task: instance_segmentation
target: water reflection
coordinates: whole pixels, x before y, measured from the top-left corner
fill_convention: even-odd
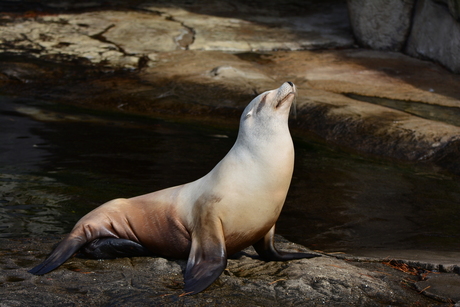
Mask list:
[[[348,251],[367,248],[459,250],[460,236],[460,226],[457,222],[460,216],[460,187],[458,179],[414,167],[406,167],[376,162],[332,152],[319,158],[320,152],[311,152],[302,157],[296,170],[304,173],[295,176],[290,196],[285,207],[284,215],[289,214],[293,218],[302,216],[296,224],[286,220],[288,236],[295,241],[301,242],[306,245],[329,251]],[[300,219],[306,221],[300,224]],[[296,236],[296,227],[299,232]]]
[[[57,234],[68,232],[80,217],[103,202],[118,197],[128,197],[195,180],[209,171],[226,153],[234,143],[236,131],[217,131],[181,125],[140,117],[92,111],[34,101],[0,97],[0,174],[0,236],[6,237]],[[360,248],[425,249],[458,251],[460,247],[460,182],[458,178],[417,167],[405,166],[353,156],[318,144],[298,142],[296,146],[296,168],[289,196],[277,227],[277,232],[294,241],[322,250],[351,250]]]

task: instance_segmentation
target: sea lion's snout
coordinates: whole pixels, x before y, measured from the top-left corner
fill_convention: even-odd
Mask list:
[[[294,94],[296,94],[297,90],[296,92],[296,88],[295,84],[289,81],[288,81],[284,83],[282,87],[287,84],[291,87],[290,92]]]
[[[294,98],[290,97],[291,95],[295,97],[297,92],[296,87],[292,82],[288,81],[287,81],[279,88],[276,94],[276,108],[278,108],[283,105],[286,101],[290,100],[292,103],[293,99]],[[289,99],[292,98],[292,100]]]

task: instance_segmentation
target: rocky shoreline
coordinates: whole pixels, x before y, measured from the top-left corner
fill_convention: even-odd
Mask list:
[[[187,261],[152,257],[136,258],[123,258],[103,261],[73,258],[66,262],[62,268],[43,276],[30,275],[26,270],[42,260],[59,238],[48,239],[1,239],[1,268],[0,293],[2,293],[1,306],[39,306],[44,304],[56,306],[175,306],[179,305],[192,306],[211,306],[234,305],[257,306],[305,305],[316,306],[441,306],[448,306],[453,301],[447,297],[430,295],[428,289],[417,289],[417,284],[438,274],[421,268],[417,271],[405,272],[375,261],[346,261],[327,255],[317,258],[283,262],[266,262],[258,260],[253,249],[247,249],[229,260],[228,267],[215,283],[208,290],[193,296],[183,296],[183,272]],[[305,248],[278,238],[277,246],[283,250],[306,250]]]
[[[358,48],[351,33],[345,1],[327,1],[322,4],[293,2],[284,6],[277,2],[232,3],[215,1],[206,6],[192,2],[133,1],[128,5],[122,1],[105,2],[91,1],[26,1],[20,5],[15,1],[4,1],[0,6],[0,91],[4,94],[36,98],[94,108],[141,114],[177,121],[185,121],[207,125],[236,127],[242,108],[258,93],[278,87],[283,81],[292,81],[298,86],[297,115],[290,123],[295,138],[310,137],[356,152],[412,163],[420,163],[460,175],[460,124],[452,120],[449,114],[460,114],[460,77],[434,63],[412,58],[398,52],[378,51]],[[32,276],[25,271],[43,258],[59,238],[29,239],[1,239],[0,257],[2,274],[0,280],[1,306],[40,305],[66,306],[179,305],[263,305],[366,306],[451,306],[460,299],[457,295],[459,264],[454,255],[443,263],[405,260],[417,271],[403,272],[384,264],[385,257],[361,258],[355,255],[325,255],[319,258],[281,263],[265,263],[255,258],[251,250],[229,263],[228,269],[208,291],[193,297],[181,297],[182,277],[185,262],[160,258],[142,258],[95,261],[75,258],[61,269],[42,277]],[[282,248],[305,249],[279,239]]]

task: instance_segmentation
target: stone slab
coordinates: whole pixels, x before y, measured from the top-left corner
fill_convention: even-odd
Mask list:
[[[203,292],[193,296],[183,296],[183,272],[186,264],[186,260],[175,260],[156,257],[132,258],[123,258],[103,261],[72,258],[59,268],[52,272],[43,276],[34,276],[26,271],[41,261],[59,239],[0,239],[0,290],[2,306],[48,305],[59,306],[79,305],[92,306],[108,305],[113,306],[150,306],[154,305],[169,306],[202,306],[232,305],[249,306],[259,305],[282,306],[288,305],[333,306],[403,306],[409,304],[435,305],[436,302],[402,286],[400,282],[406,275],[379,264],[366,268],[353,263],[327,256],[286,262],[265,262],[255,258],[253,249],[246,250],[233,259],[229,259],[228,267],[215,283]],[[306,250],[302,247],[278,238],[277,246],[284,250]]]

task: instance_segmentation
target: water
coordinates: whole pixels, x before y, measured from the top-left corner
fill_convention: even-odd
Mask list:
[[[425,103],[419,102],[375,97],[364,96],[355,94],[348,94],[347,96],[354,99],[379,105],[402,111],[414,115],[427,119],[438,121],[457,126],[460,126],[460,107],[452,107],[437,105],[433,105]]]
[[[167,122],[145,117],[89,110],[18,98],[0,96],[0,237],[18,237],[45,236],[68,233],[78,219],[92,209],[108,200],[119,197],[130,197],[194,180],[206,174],[230,149],[236,138],[237,130],[219,130]],[[460,251],[460,181],[458,177],[442,174],[426,167],[394,163],[355,156],[324,145],[303,141],[296,143],[296,164],[293,180],[286,204],[277,225],[277,232],[289,239],[315,249],[327,251],[351,251],[361,249],[417,249],[436,251]]]

